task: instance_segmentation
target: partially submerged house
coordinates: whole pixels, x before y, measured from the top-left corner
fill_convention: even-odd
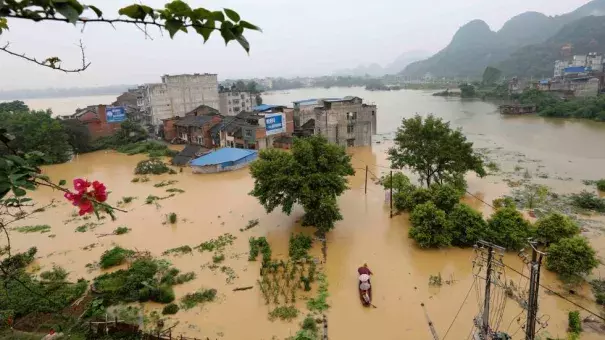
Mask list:
[[[188,145],[175,156],[173,158],[171,161],[172,165],[179,166],[184,166],[188,164],[192,159],[199,157],[208,152],[208,150],[199,145]]]
[[[218,172],[236,170],[244,167],[257,158],[258,152],[255,150],[232,148],[227,147],[213,151],[205,155],[191,161],[190,164],[194,173],[214,173]]]
[[[349,96],[342,98],[327,98],[302,100],[294,102],[294,120],[298,136],[312,133],[324,136],[329,142],[348,147],[372,145],[372,136],[376,134],[377,110],[376,105],[363,103],[363,100],[358,97]]]

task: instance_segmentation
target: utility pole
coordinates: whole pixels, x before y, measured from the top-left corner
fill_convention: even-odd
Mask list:
[[[527,320],[525,330],[526,335],[525,340],[534,340],[536,331],[536,323],[538,307],[538,298],[541,264],[544,253],[536,250],[537,242],[530,240],[529,243],[532,249],[532,260],[530,264],[530,284],[528,302]]]
[[[390,176],[391,185],[390,188],[390,218],[394,217],[393,216],[393,172],[391,169]]]
[[[476,331],[473,337],[474,340],[491,340],[495,330],[490,327],[490,317],[491,285],[494,283],[492,277],[496,268],[500,268],[503,266],[502,259],[506,248],[504,248],[489,242],[481,240],[480,239],[475,247],[478,256],[474,262],[485,263],[486,267],[485,286],[485,293],[482,313],[474,319]],[[495,257],[496,251],[498,252],[497,257]]]
[[[488,339],[489,331],[490,333],[489,320],[490,303],[491,285],[492,264],[493,256],[493,248],[490,243],[487,248],[488,253],[487,255],[486,278],[485,295],[483,312],[482,321],[482,331],[483,339]]]
[[[366,165],[365,170],[365,193],[367,196],[367,187],[368,171],[368,165]],[[391,183],[391,187],[393,184],[394,183]]]

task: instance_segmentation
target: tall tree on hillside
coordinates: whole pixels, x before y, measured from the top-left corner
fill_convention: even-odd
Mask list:
[[[395,140],[395,146],[388,150],[389,159],[393,168],[400,169],[407,167],[420,176],[420,180],[428,187],[433,183],[443,184],[450,183],[459,187],[467,171],[472,171],[481,176],[486,175],[481,158],[472,148],[473,142],[468,142],[460,129],[454,130],[450,127],[449,123],[430,115],[424,119],[417,114],[414,118],[402,119],[402,125],[398,128]]]
[[[15,101],[0,103],[0,112],[27,112],[29,111],[29,107],[22,101],[15,100]]]
[[[213,33],[219,32],[226,43],[235,40],[248,52],[250,48],[248,41],[243,35],[246,30],[261,30],[256,26],[241,19],[239,14],[233,10],[225,8],[221,11],[212,11],[202,7],[192,8],[185,1],[179,0],[168,1],[163,8],[156,9],[142,4],[136,3],[119,9],[116,17],[106,16],[97,6],[87,5],[77,0],[2,0],[0,4],[0,35],[9,28],[9,23],[18,20],[23,20],[39,22],[62,22],[74,24],[91,25],[102,23],[111,25],[124,23],[137,26],[147,38],[149,35],[148,29],[157,28],[161,32],[166,31],[172,39],[176,33],[192,30],[202,37],[205,43]],[[84,46],[80,43],[82,65],[72,68],[63,68],[61,59],[55,56],[39,59],[13,50],[9,43],[0,46],[0,51],[7,53],[15,57],[24,59],[39,65],[66,72],[80,72],[86,70],[90,64],[85,57]]]
[[[502,71],[494,67],[488,66],[485,70],[482,77],[482,84],[485,85],[491,85],[496,83],[500,80],[502,73]]]
[[[324,234],[333,228],[335,222],[342,219],[336,199],[347,189],[347,176],[353,175],[354,171],[351,165],[350,158],[342,147],[328,143],[324,137],[318,136],[311,137],[295,139],[291,153],[276,149],[265,149],[260,152],[258,160],[251,164],[250,172],[255,181],[254,189],[249,193],[258,199],[267,212],[271,212],[280,205],[283,212],[289,215],[292,211],[294,204],[300,204],[304,209],[303,226],[315,226],[320,234]]]

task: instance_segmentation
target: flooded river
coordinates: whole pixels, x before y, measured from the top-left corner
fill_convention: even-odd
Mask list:
[[[427,251],[418,249],[407,237],[409,223],[405,214],[390,219],[384,191],[371,180],[364,195],[365,167],[378,176],[388,171],[385,151],[390,144],[390,135],[404,117],[432,113],[452,122],[452,126],[461,127],[471,140],[507,172],[519,163],[534,173],[548,173],[545,178],[535,179],[559,191],[579,191],[587,187],[580,180],[605,177],[602,172],[605,167],[605,125],[586,121],[548,120],[537,117],[501,117],[493,104],[477,101],[448,100],[419,91],[375,92],[353,89],[308,89],[265,95],[264,102],[271,104],[288,104],[298,99],[355,95],[378,105],[378,142],[370,147],[348,149],[358,173],[349,179],[351,189],[338,199],[344,218],[328,236],[327,262],[324,267],[330,286],[328,329],[330,339],[432,339],[421,304],[425,304],[428,313],[442,339],[459,309],[460,313],[454,322],[446,339],[467,339],[481,300],[474,289],[473,250],[452,249]],[[20,234],[13,231],[13,247],[22,251],[33,245],[38,246],[38,264],[45,270],[55,264],[65,267],[73,280],[82,277],[91,279],[99,274],[99,270],[87,271],[86,264],[97,261],[103,251],[115,245],[138,250],[149,250],[155,257],[170,248],[186,245],[193,246],[225,233],[232,233],[238,239],[227,250],[225,264],[233,269],[237,276],[231,284],[226,283],[224,273],[201,267],[212,261],[210,252],[168,258],[179,269],[198,273],[196,280],[174,287],[178,297],[200,288],[217,288],[220,300],[176,315],[180,322],[175,331],[189,336],[232,339],[281,339],[294,334],[299,327],[298,322],[268,321],[268,308],[257,288],[235,293],[232,288],[255,285],[260,263],[246,261],[249,236],[266,236],[276,257],[287,257],[288,236],[293,232],[312,233],[298,224],[303,211],[296,208],[290,217],[278,212],[267,214],[254,198],[247,195],[254,185],[246,169],[223,174],[193,175],[188,169],[176,175],[150,176],[151,182],[132,184],[134,166],[143,156],[128,156],[111,152],[98,152],[80,156],[70,163],[46,167],[43,171],[55,180],[83,177],[104,182],[111,192],[109,201],[114,204],[124,196],[137,196],[134,201],[124,206],[128,213],[118,213],[117,221],[102,220],[93,231],[78,233],[73,230],[86,221],[72,218],[73,208],[65,202],[60,194],[43,188],[33,194],[39,205],[57,199],[57,206],[34,216],[21,224],[49,224],[52,228],[50,234]],[[568,311],[576,309],[570,303],[540,290],[540,315],[547,332],[555,337],[565,338]],[[469,191],[487,202],[510,191],[500,175],[480,179],[469,177]],[[375,309],[362,309],[357,293],[356,268],[366,261],[375,273],[373,280]],[[524,314],[515,301],[506,298],[500,329],[514,335],[512,339],[523,339]],[[147,195],[166,196],[165,187],[157,188],[152,185],[166,179],[179,180],[173,186],[186,192],[158,202],[159,206],[143,204]],[[596,311],[600,309],[591,302],[590,288],[583,286],[571,299]],[[528,269],[514,253],[508,253],[503,260],[511,267],[527,275]],[[504,270],[499,279],[525,287],[527,282],[510,270]],[[561,290],[561,284],[552,273],[543,270],[541,281],[547,286]],[[440,273],[444,280],[454,281],[439,288],[428,287],[429,277]],[[605,237],[598,235],[591,240],[603,260],[605,254]],[[118,225],[133,228],[129,234],[97,237],[112,232]],[[469,196],[466,201],[487,215],[491,209]],[[176,225],[163,224],[170,211],[179,214]],[[240,231],[249,221],[258,218],[259,225],[247,231]],[[585,333],[581,339],[600,339],[595,333]],[[312,254],[321,255],[317,243]],[[305,312],[304,301],[299,301],[299,309]],[[605,272],[602,266],[595,274],[603,276]],[[158,306],[145,305],[147,311]],[[81,249],[95,243],[92,249]]]

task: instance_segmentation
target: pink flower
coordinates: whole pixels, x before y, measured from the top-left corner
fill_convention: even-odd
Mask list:
[[[74,194],[70,192],[66,192],[64,195],[64,197],[68,200],[73,202],[75,198],[75,195]]]
[[[90,188],[91,183],[83,179],[79,178],[75,179],[74,179],[73,183],[74,185],[74,189],[80,193],[86,192],[88,188],[89,186]]]
[[[80,216],[83,215],[87,213],[91,213],[95,210],[91,201],[85,198],[79,202],[79,209],[80,207],[79,214]]]

